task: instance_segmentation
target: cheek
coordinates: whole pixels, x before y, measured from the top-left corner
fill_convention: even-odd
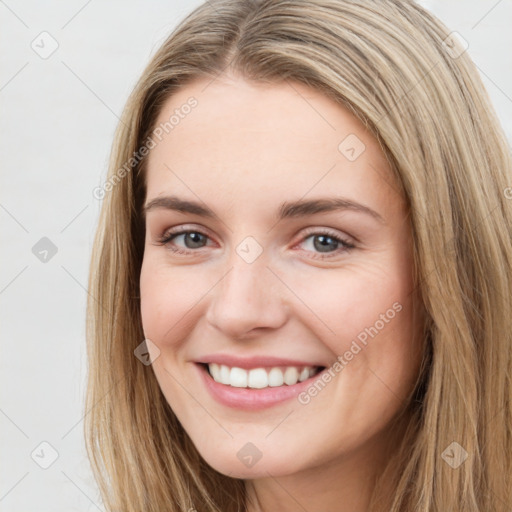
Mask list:
[[[303,300],[304,304],[314,315],[309,315],[314,323],[316,332],[325,334],[323,340],[334,348],[341,349],[346,347],[346,340],[354,339],[367,328],[374,326],[380,331],[389,331],[389,325],[405,327],[404,319],[408,314],[403,314],[411,308],[410,300],[412,289],[412,283],[408,275],[400,269],[394,269],[390,266],[366,264],[363,268],[350,267],[326,272],[303,272],[298,276],[289,276],[288,282],[293,283],[293,291]],[[364,333],[359,337],[364,340]]]
[[[182,338],[181,334],[190,326],[191,311],[208,289],[207,285],[199,286],[197,279],[192,278],[191,272],[184,272],[182,268],[163,264],[150,256],[143,260],[140,278],[141,318],[145,336],[163,347],[172,342],[176,343]]]
[[[140,277],[141,319],[145,338],[151,340],[158,348],[158,356],[154,359],[152,366],[155,376],[164,395],[175,412],[183,411],[190,406],[187,396],[183,394],[181,389],[175,378],[180,352],[192,328],[191,320],[193,316],[190,312],[198,300],[198,293],[191,282],[188,274],[178,267],[174,268],[164,264],[151,254],[144,257]],[[181,375],[179,381],[185,381]]]
[[[332,378],[326,385],[328,391],[323,391],[323,385],[313,385],[300,397],[300,403],[305,404],[310,418],[318,418],[319,423],[352,425],[342,434],[357,444],[358,436],[371,435],[370,430],[382,428],[402,406],[413,388],[418,374],[422,351],[419,335],[421,324],[413,301],[412,284],[407,275],[383,270],[366,274],[359,272],[345,273],[336,280],[329,277],[317,278],[314,287],[302,288],[299,293],[308,299],[307,306],[319,316],[309,325],[318,333],[327,333],[321,340],[337,356],[337,361],[331,366]],[[336,409],[331,408],[333,403],[337,404]],[[324,427],[318,425],[319,431]]]
[[[296,282],[295,290],[298,296],[307,297],[306,306],[314,315],[303,316],[301,320],[310,319],[308,326],[334,354],[342,358],[341,364],[336,367],[350,381],[355,393],[360,393],[362,389],[377,391],[370,383],[382,388],[383,393],[405,398],[416,376],[421,356],[421,345],[419,341],[421,321],[416,312],[417,307],[414,303],[413,283],[409,273],[389,265],[373,266],[367,265],[363,268],[344,269],[337,274],[333,271],[322,275],[317,272],[314,278],[302,275]]]

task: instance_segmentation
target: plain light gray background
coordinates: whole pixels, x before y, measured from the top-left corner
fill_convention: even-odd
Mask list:
[[[129,92],[151,56],[173,27],[201,1],[184,0],[141,2],[82,0],[48,2],[0,0],[1,31],[0,122],[1,185],[0,216],[3,240],[0,271],[1,351],[0,423],[1,433],[0,511],[104,511],[83,447],[83,428],[86,361],[84,330],[87,279],[90,251],[100,205],[91,192],[105,180],[107,160],[115,126]],[[511,142],[512,138],[512,0],[491,1],[481,0],[420,1],[469,43],[469,52],[477,66]],[[57,253],[39,254],[42,237],[50,239]],[[45,55],[58,43],[53,55]]]

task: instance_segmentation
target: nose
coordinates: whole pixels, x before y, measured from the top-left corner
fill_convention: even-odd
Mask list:
[[[249,264],[240,258],[236,258],[230,269],[212,291],[213,296],[206,314],[207,321],[226,336],[232,339],[243,339],[261,334],[260,329],[276,329],[282,326],[287,321],[288,308],[283,295],[285,287],[261,258]]]

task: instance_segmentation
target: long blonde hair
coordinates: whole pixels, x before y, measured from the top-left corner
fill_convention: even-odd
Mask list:
[[[89,367],[85,426],[86,446],[106,510],[120,512],[204,511],[209,512],[245,511],[245,482],[219,474],[204,462],[166,402],[150,366],[143,365],[133,354],[144,338],[141,323],[139,285],[145,230],[141,210],[145,195],[143,146],[150,138],[163,103],[175,92],[197,77],[212,77],[231,69],[254,82],[276,83],[286,80],[304,83],[349,108],[379,140],[410,207],[417,283],[426,312],[424,330],[427,343],[417,387],[409,404],[412,419],[383,476],[393,476],[392,499],[386,512],[509,511],[512,506],[512,313],[511,301],[512,237],[512,163],[509,147],[475,67],[447,28],[413,1],[388,0],[209,0],[184,19],[152,58],[127,102],[113,145],[108,177],[100,195],[104,197],[91,260],[87,325]],[[377,485],[370,510],[378,510],[381,488]]]

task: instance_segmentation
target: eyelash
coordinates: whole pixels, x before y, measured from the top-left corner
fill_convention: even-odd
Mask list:
[[[299,243],[302,243],[313,235],[328,236],[341,245],[342,247],[328,253],[315,253],[314,259],[327,259],[343,252],[348,252],[356,247],[355,245],[328,229],[323,229],[317,230],[311,229],[311,231],[307,232],[300,241]],[[173,247],[170,243],[173,239],[180,235],[194,233],[198,233],[205,237],[209,238],[208,235],[200,230],[194,229],[182,229],[174,231],[165,231],[162,236],[158,238],[157,245],[168,246],[168,249],[177,254],[186,255],[195,252],[199,252],[203,247],[196,249],[192,249],[184,250]]]

